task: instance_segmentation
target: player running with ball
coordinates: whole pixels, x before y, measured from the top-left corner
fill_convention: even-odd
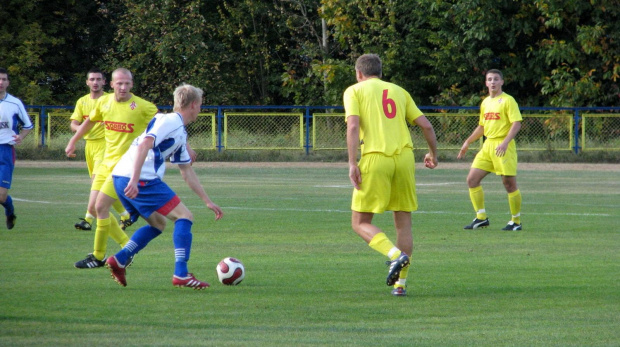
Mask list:
[[[191,230],[193,222],[193,215],[170,187],[162,181],[166,166],[165,162],[169,157],[171,162],[178,164],[183,178],[188,185],[215,214],[215,219],[219,220],[223,215],[221,208],[212,202],[201,185],[191,165],[191,158],[186,148],[187,136],[185,126],[196,120],[201,107],[203,91],[190,85],[181,85],[174,92],[174,113],[164,114],[157,114],[144,131],[134,142],[118,163],[112,173],[115,188],[121,202],[134,218],[138,215],[142,216],[149,224],[136,230],[127,244],[114,256],[108,258],[106,264],[115,280],[123,286],[127,285],[125,268],[131,258],[147,245],[152,240],[161,234],[166,225],[166,217],[174,222],[173,240],[175,251],[175,268],[171,283],[177,287],[187,287],[198,289],[209,287],[208,283],[197,280],[188,270],[187,265],[190,255],[192,240]]]

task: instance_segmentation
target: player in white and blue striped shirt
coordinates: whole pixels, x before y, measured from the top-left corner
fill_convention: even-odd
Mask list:
[[[12,199],[8,192],[11,186],[16,156],[14,146],[20,144],[33,128],[33,125],[29,117],[21,100],[7,93],[7,89],[9,85],[9,77],[8,72],[5,68],[0,68],[0,204],[4,206],[5,210],[7,229],[13,229],[16,219]]]
[[[172,280],[173,286],[200,289],[208,287],[208,283],[197,280],[187,269],[191,249],[193,216],[189,210],[180,200],[174,191],[163,181],[167,159],[179,166],[182,176],[188,185],[215,214],[215,219],[219,220],[223,215],[221,208],[212,202],[199,181],[191,165],[191,159],[186,147],[187,140],[186,125],[196,120],[201,106],[203,90],[189,85],[182,85],[174,91],[174,113],[156,115],[141,135],[135,139],[128,151],[124,154],[112,172],[115,189],[119,198],[132,217],[142,216],[149,224],[135,231],[128,243],[114,256],[108,258],[106,264],[112,273],[112,277],[121,285],[126,286],[125,267],[136,254],[163,231],[166,225],[166,218],[174,222],[173,240],[175,249],[175,270]]]

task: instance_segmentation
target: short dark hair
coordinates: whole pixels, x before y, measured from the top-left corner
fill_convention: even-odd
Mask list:
[[[94,67],[87,72],[87,77],[88,79],[88,75],[92,73],[100,73],[103,77],[105,80],[105,75],[103,71],[101,69]]]
[[[9,77],[8,71],[4,68],[0,67],[0,74],[6,74],[7,76],[7,80]]]
[[[498,74],[503,81],[504,78],[503,74],[500,70],[496,69],[489,69],[485,74],[485,78],[489,73]]]
[[[361,72],[364,76],[368,77],[371,76],[375,76],[382,77],[382,62],[380,58],[377,54],[364,54],[358,58],[355,65],[355,69]]]

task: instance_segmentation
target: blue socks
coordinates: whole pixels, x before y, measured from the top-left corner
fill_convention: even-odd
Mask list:
[[[186,277],[188,273],[187,265],[190,255],[192,240],[191,228],[193,224],[189,219],[178,219],[175,223],[173,235],[173,240],[175,251],[175,268],[174,275],[181,277]],[[152,240],[161,234],[161,231],[149,225],[140,228],[134,233],[129,241],[115,256],[119,264],[125,265],[130,257],[136,254],[148,244]]]
[[[14,214],[14,208],[11,196],[9,195],[8,195],[5,202],[1,204],[4,206],[5,210],[5,214],[6,216],[10,216]]]
[[[186,277],[188,273],[187,264],[190,257],[190,253],[192,241],[192,236],[191,229],[193,222],[187,219],[178,219],[175,224],[173,235],[173,240],[175,251],[175,269],[174,274],[178,277]]]
[[[161,234],[162,232],[156,228],[148,225],[142,227],[135,231],[131,238],[125,246],[115,256],[119,264],[125,265],[130,257],[136,254],[148,244],[152,240]]]

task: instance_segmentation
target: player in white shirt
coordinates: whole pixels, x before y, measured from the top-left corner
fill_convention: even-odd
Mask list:
[[[20,144],[33,128],[33,125],[29,117],[21,100],[7,93],[7,89],[9,85],[9,79],[8,72],[5,68],[0,68],[0,204],[4,206],[5,210],[7,229],[13,229],[16,219],[12,199],[8,192],[11,186],[16,156],[14,146]]]
[[[126,153],[121,158],[112,172],[115,189],[119,198],[134,220],[139,215],[147,221],[148,225],[140,228],[133,234],[129,242],[115,255],[107,259],[106,264],[111,271],[113,279],[123,286],[126,286],[125,268],[131,258],[162,232],[166,225],[166,218],[174,222],[173,240],[175,249],[175,268],[172,282],[174,286],[201,289],[208,287],[208,283],[197,280],[187,269],[187,264],[190,254],[192,239],[191,229],[193,222],[192,214],[170,187],[163,180],[167,158],[179,166],[183,178],[189,186],[215,214],[215,219],[219,220],[223,215],[221,208],[212,202],[199,181],[191,165],[191,158],[186,149],[187,135],[185,126],[196,120],[200,110],[203,90],[184,83],[174,91],[174,113],[156,115],[141,135],[135,139]]]

